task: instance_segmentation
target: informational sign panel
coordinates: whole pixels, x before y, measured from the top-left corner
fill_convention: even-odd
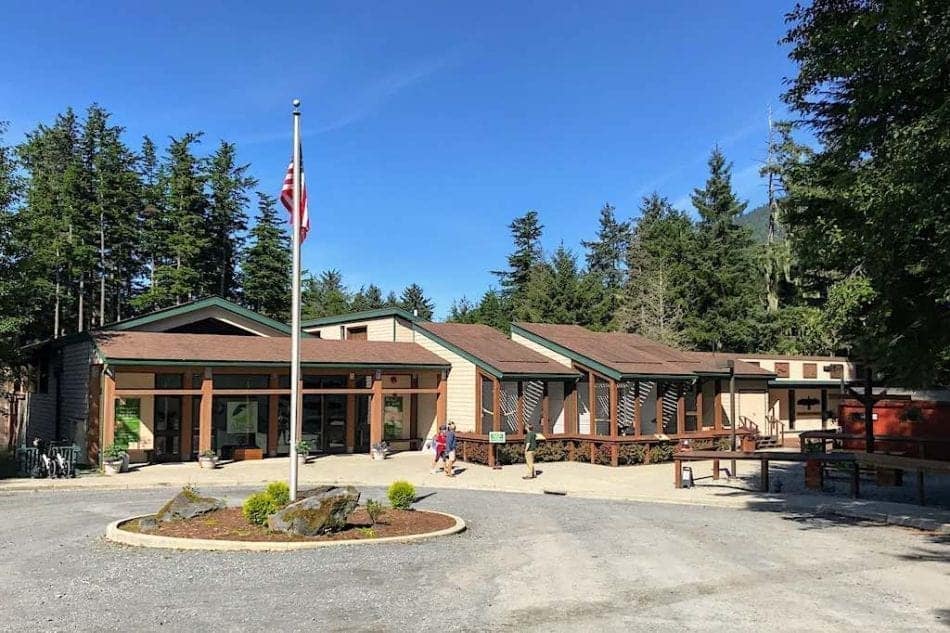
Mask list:
[[[257,401],[249,401],[245,402],[235,401],[229,401],[227,404],[227,434],[252,434],[257,432],[258,420],[258,405]]]
[[[494,444],[506,444],[506,433],[503,431],[490,431],[489,434],[489,443]]]
[[[137,444],[140,440],[141,418],[141,401],[137,398],[125,398],[117,402],[115,413],[115,423],[114,442],[116,446],[127,450],[130,444]]]

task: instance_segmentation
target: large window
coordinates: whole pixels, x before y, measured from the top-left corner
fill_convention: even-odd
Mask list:
[[[269,387],[269,376],[257,374],[213,374],[213,387],[216,389],[265,389]]]

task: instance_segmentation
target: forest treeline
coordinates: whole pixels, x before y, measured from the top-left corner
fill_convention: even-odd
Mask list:
[[[788,31],[783,41],[797,69],[783,96],[795,120],[774,125],[764,143],[762,174],[769,194],[763,240],[755,240],[745,221],[746,204],[732,188],[730,162],[718,147],[710,153],[706,182],[696,184],[688,209],[676,209],[658,192],[643,198],[637,210],[620,214],[608,203],[600,210],[598,227],[577,253],[562,245],[551,252],[542,251],[543,220],[535,210],[515,218],[509,226],[513,244],[506,262],[495,263],[496,284],[479,297],[457,299],[449,311],[451,321],[488,324],[505,331],[512,320],[576,323],[595,329],[635,332],[681,348],[746,352],[845,353],[873,367],[881,377],[908,385],[950,385],[950,108],[950,13],[945,2],[888,3],[875,0],[816,0],[787,14]],[[0,123],[0,367],[22,359],[24,343],[87,329],[206,295],[216,294],[283,321],[289,312],[290,261],[285,215],[238,161],[235,144],[223,141],[203,152],[201,132],[171,137],[160,147],[148,137],[131,147],[104,107],[93,105],[80,115],[69,109],[12,145]],[[415,282],[398,293],[373,285],[348,289],[338,269],[304,277],[304,318],[395,305],[431,319],[434,305]],[[807,131],[814,142],[802,145],[798,131]]]

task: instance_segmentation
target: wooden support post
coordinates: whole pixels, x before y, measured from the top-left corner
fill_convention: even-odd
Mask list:
[[[796,420],[796,393],[794,389],[788,389],[787,394],[789,409],[788,413],[789,417],[789,430],[795,430]]]
[[[544,380],[543,385],[543,393],[541,407],[542,434],[548,435],[553,433],[553,423],[550,414],[550,400],[548,382]]]
[[[766,493],[769,492],[769,460],[765,459],[761,459],[761,475],[760,477],[761,491]]]
[[[610,380],[609,385],[609,408],[610,424],[609,433],[612,438],[616,439],[619,434],[619,410],[619,402],[618,385],[616,380]]]
[[[716,378],[714,385],[714,409],[713,413],[714,423],[714,431],[721,431],[723,428],[722,390],[721,379]]]
[[[492,429],[495,431],[501,431],[502,429],[501,392],[501,382],[496,378],[492,377],[492,387],[493,419]]]
[[[345,424],[345,451],[352,454],[355,450],[356,442],[357,412],[357,398],[356,394],[347,394],[346,399]],[[355,373],[348,374],[347,385],[347,389],[355,389],[357,383]]]
[[[823,388],[820,391],[821,422],[821,429],[826,431],[828,417],[827,413],[828,405],[828,397],[827,389]]]
[[[611,443],[611,465],[616,468],[619,464],[619,444],[615,443]]]
[[[447,379],[443,377],[440,373],[437,379],[437,384],[438,392],[436,396],[436,415],[437,427],[440,427],[447,422],[447,390],[448,384]],[[477,376],[477,381],[480,392],[481,382],[481,377]],[[473,430],[478,431],[478,425],[481,420],[476,420],[476,425]],[[480,398],[477,404],[480,410]]]
[[[516,425],[518,434],[524,435],[525,431],[524,399],[524,382],[520,380],[516,383],[517,385],[516,414]]]
[[[475,408],[474,426],[473,429],[475,433],[483,434],[483,421],[484,377],[478,369],[475,370],[475,396],[474,400]]]
[[[182,402],[180,436],[180,448],[179,450],[182,462],[188,460],[193,452],[192,441],[193,443],[193,397],[187,395],[181,397]]]
[[[640,437],[642,433],[642,417],[640,397],[640,382],[638,378],[635,382],[634,409],[634,433],[635,437]]]
[[[596,435],[596,415],[597,411],[596,388],[596,376],[592,372],[588,372],[588,397],[589,419],[589,426],[588,433],[592,436]]]
[[[373,378],[370,405],[370,439],[371,445],[379,443],[383,441],[383,409],[384,397],[382,392],[383,384],[381,378],[374,374]]]
[[[268,421],[267,444],[266,452],[268,456],[273,457],[277,455],[277,444],[279,432],[279,395],[268,395]],[[279,389],[279,376],[275,373],[271,373],[269,377],[269,389]]]
[[[926,506],[926,498],[924,484],[925,480],[924,476],[925,476],[924,470],[918,468],[917,473],[917,482],[918,504],[922,506]]]
[[[666,386],[657,379],[656,406],[655,405],[656,414],[656,423],[655,434],[659,435],[665,433],[665,427],[663,399]]]
[[[102,375],[102,366],[95,365],[90,367],[89,379],[87,427],[85,441],[88,462],[94,464],[99,462],[100,444],[102,424],[101,415],[102,393],[101,387]],[[9,414],[10,422],[7,448],[12,451],[15,447],[16,432],[19,427],[16,417],[17,413],[17,400],[12,400]]]
[[[678,489],[682,488],[682,461],[674,458],[674,487]]]
[[[696,381],[696,396],[695,400],[696,416],[696,430],[701,431],[706,427],[703,410],[703,384],[701,380]]]
[[[206,451],[211,450],[212,446],[213,384],[213,374],[211,368],[205,367],[201,387],[201,399],[199,413],[199,453]]]
[[[410,438],[417,438],[418,434],[417,430],[418,424],[418,402],[419,394],[414,393],[409,395],[409,420],[408,429]],[[418,374],[412,374],[410,380],[410,388],[419,388],[419,381]]]
[[[579,431],[579,415],[577,382],[565,382],[565,427],[564,432],[567,434],[577,434]]]
[[[115,379],[114,375],[104,370],[102,380],[102,403],[101,410],[102,422],[101,426],[102,430],[102,447],[104,448],[113,444],[115,440]]]
[[[686,432],[685,425],[685,390],[686,384],[680,383],[677,387],[678,398],[677,399],[677,408],[676,412],[677,418],[677,434],[682,435]]]
[[[851,495],[855,499],[859,498],[860,492],[860,465],[856,460],[852,466]]]
[[[720,476],[720,459],[714,459],[712,464],[713,472],[712,476],[713,480],[719,480]]]

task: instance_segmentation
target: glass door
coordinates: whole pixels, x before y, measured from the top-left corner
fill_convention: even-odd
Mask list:
[[[154,453],[153,457],[155,461],[180,461],[181,457],[180,450],[182,400],[180,396],[156,396],[154,402]]]

